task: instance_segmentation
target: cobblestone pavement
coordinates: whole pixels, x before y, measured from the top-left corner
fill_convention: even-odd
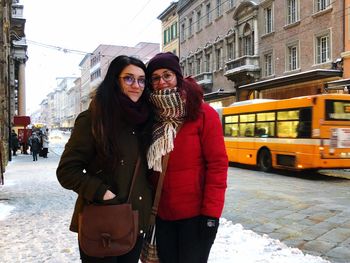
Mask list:
[[[318,173],[303,174],[296,172],[264,173],[254,170],[237,167],[230,167],[229,172],[228,186],[223,217],[243,225],[245,229],[249,229],[260,234],[266,234],[272,238],[278,239],[291,247],[296,247],[309,254],[320,256],[334,263],[341,263],[350,262],[350,179],[350,171],[338,171],[343,178],[336,177],[337,171],[327,171],[328,176]]]

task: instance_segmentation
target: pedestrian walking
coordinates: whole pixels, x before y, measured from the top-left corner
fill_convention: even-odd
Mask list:
[[[178,57],[168,52],[158,54],[151,59],[147,67],[147,77],[150,78],[151,86],[150,100],[154,108],[155,114],[155,124],[153,130],[152,142],[147,157],[149,167],[159,174],[162,170],[162,160],[164,155],[169,153],[169,158],[160,199],[156,224],[156,242],[159,256],[161,263],[202,263],[207,262],[211,247],[215,239],[224,203],[228,165],[221,124],[217,112],[207,104],[203,102],[203,91],[193,78],[183,78]]]
[[[33,157],[33,161],[37,161],[38,159],[38,154],[40,150],[41,146],[40,141],[40,139],[37,133],[38,132],[33,132],[31,136],[29,138],[30,151],[31,151]]]
[[[75,191],[78,196],[70,227],[71,231],[78,232],[79,225],[78,216],[88,203],[107,204],[121,204],[127,200],[136,162],[139,155],[141,159],[140,172],[135,180],[131,197],[131,202],[134,210],[138,210],[139,218],[139,235],[133,249],[125,255],[100,258],[89,256],[80,248],[80,254],[82,262],[102,262],[137,263],[141,252],[143,238],[142,234],[147,229],[152,205],[152,190],[148,181],[146,153],[150,139],[152,122],[148,100],[148,95],[145,91],[146,85],[145,74],[146,68],[143,62],[133,57],[123,56],[118,56],[110,63],[106,76],[97,89],[88,110],[81,113],[77,118],[70,138],[66,145],[57,169],[57,177],[61,185],[65,188]]]
[[[44,133],[43,131],[42,138],[42,156],[43,158],[47,158],[48,153],[49,141],[49,130],[47,127]]]
[[[16,130],[12,130],[11,135],[11,144],[12,152],[13,154],[11,155],[15,156],[17,155],[16,153],[19,148],[19,140],[17,135],[15,131]]]

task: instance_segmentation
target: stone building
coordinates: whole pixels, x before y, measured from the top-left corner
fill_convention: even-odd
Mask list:
[[[344,45],[345,49],[343,53],[342,53],[344,72],[344,76],[342,77],[349,79],[350,77],[350,11],[349,13],[350,7],[350,0],[344,0],[344,14],[343,12],[344,20],[344,26],[345,24],[344,33]]]
[[[304,1],[300,0],[198,0],[194,1],[180,0],[177,8],[179,24],[180,58],[185,75],[193,75],[203,87],[206,93],[212,93],[218,91],[233,92],[236,101],[257,98],[273,98],[278,99],[333,91],[333,87],[343,78],[343,57],[346,57],[344,33],[349,19],[343,1],[317,0]],[[336,91],[341,93],[343,88]],[[223,105],[227,104],[222,99]]]
[[[25,19],[23,19],[23,6],[19,4],[19,0],[1,0],[0,3],[0,84],[0,142],[1,170],[3,171],[8,161],[11,160],[10,144],[10,140],[9,140],[14,120],[14,116],[21,115],[25,115],[25,64],[28,58],[27,55],[27,48],[24,31],[25,23]]]
[[[110,45],[105,45],[101,44],[91,53],[87,54],[83,59],[79,65],[81,69],[81,110],[86,110],[88,107],[91,100],[91,96],[95,91],[97,87],[101,82],[107,72],[109,64],[113,59],[119,55],[127,55],[137,57],[145,63],[149,61],[152,57],[160,51],[160,48],[158,43],[141,42],[133,47],[126,46]]]

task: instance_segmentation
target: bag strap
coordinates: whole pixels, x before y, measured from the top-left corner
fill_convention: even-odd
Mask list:
[[[127,201],[127,203],[130,203],[131,199],[131,194],[134,186],[135,180],[139,172],[140,164],[141,162],[141,158],[139,154],[138,156],[134,172],[131,184],[129,193]]]
[[[154,225],[155,223],[155,219],[157,214],[159,201],[160,201],[161,192],[163,185],[164,178],[167,170],[167,167],[170,153],[168,153],[162,157],[162,171],[159,176],[158,181],[156,192],[152,208],[150,219],[150,226]],[[180,130],[183,124],[182,122],[177,128],[176,131],[177,134],[179,130]]]

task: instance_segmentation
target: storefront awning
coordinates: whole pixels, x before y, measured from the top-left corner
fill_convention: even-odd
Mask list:
[[[275,78],[267,80],[259,81],[254,83],[243,85],[238,87],[239,90],[264,90],[272,88],[280,87],[292,84],[297,84],[310,81],[323,79],[333,77],[342,77],[342,71],[340,70],[314,69],[316,70],[312,70],[303,72]]]

